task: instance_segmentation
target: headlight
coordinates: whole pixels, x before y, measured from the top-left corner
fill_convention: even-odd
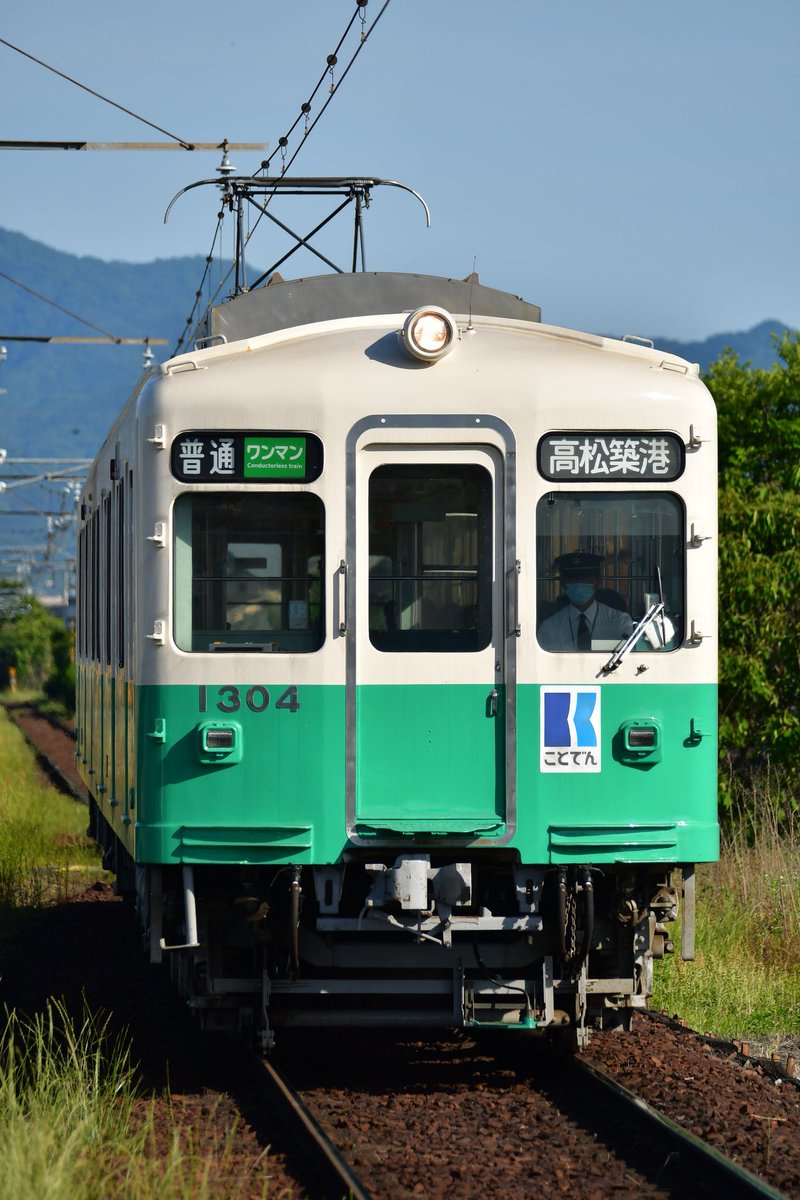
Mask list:
[[[443,309],[435,306],[430,306],[413,311],[407,319],[400,334],[404,347],[416,358],[426,362],[436,361],[451,351],[457,339],[457,328],[454,318]]]

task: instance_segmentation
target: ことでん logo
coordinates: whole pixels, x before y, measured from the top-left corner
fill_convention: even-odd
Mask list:
[[[600,687],[543,687],[541,693],[541,717],[540,770],[544,772],[599,772],[601,768],[601,756]]]

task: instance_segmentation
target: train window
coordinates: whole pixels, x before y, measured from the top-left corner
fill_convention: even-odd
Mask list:
[[[175,504],[175,642],[182,650],[222,652],[309,652],[319,649],[324,639],[324,510],[320,498],[310,493],[273,493],[266,495],[206,492],[180,495]]]
[[[491,637],[492,525],[492,480],[485,468],[475,465],[404,464],[379,466],[371,475],[369,493],[369,639],[378,650],[393,652],[435,652],[478,651],[488,646]]]
[[[636,644],[637,652],[676,649],[684,637],[684,510],[679,498],[667,493],[558,492],[545,495],[537,506],[537,635],[540,646],[554,652],[584,650],[607,652],[616,648],[631,632],[651,606],[664,600],[664,612],[646,626]]]
[[[99,509],[93,513],[91,520],[91,579],[92,601],[91,657],[96,662],[100,660],[100,606],[101,584],[99,545]]]
[[[117,504],[117,664],[120,668],[125,666],[125,618],[126,604],[125,581],[125,507],[124,484],[119,482],[116,489]]]
[[[103,578],[104,602],[103,639],[102,655],[106,665],[111,665],[112,659],[112,573],[113,569],[112,544],[111,495],[106,495],[103,501],[102,513],[104,548]]]
[[[79,602],[77,606],[75,632],[76,644],[75,648],[78,659],[85,656],[85,604],[86,598],[85,575],[86,553],[86,532],[85,527],[79,531],[77,540],[78,546],[76,581],[76,588],[79,598]]]

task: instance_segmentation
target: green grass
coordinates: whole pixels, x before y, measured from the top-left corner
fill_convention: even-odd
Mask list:
[[[52,1001],[43,1013],[28,1021],[11,1014],[0,1040],[0,1196],[24,1200],[232,1200],[241,1196],[267,1196],[267,1187],[261,1162],[252,1163],[249,1170],[237,1173],[234,1157],[235,1125],[220,1134],[215,1146],[173,1123],[171,1132],[156,1138],[153,1101],[137,1096],[134,1068],[123,1038],[111,1040],[107,1023],[85,1012],[81,1023],[73,1023],[62,1004]]]
[[[697,868],[697,941],[695,962],[682,962],[677,937],[675,955],[656,963],[653,1006],[677,1014],[695,1028],[725,1037],[756,1039],[778,1033],[800,1038],[800,825],[797,802],[778,778],[767,776],[746,795],[739,789],[724,823],[720,863]]]
[[[0,914],[8,917],[10,910],[39,905],[49,900],[61,898],[85,885],[88,877],[99,873],[99,860],[96,848],[86,837],[87,808],[57,791],[43,778],[23,737],[4,710],[0,708],[0,761],[4,765],[0,777]]]
[[[128,1115],[119,1098],[130,1089],[132,1073],[125,1055],[115,1046],[106,1054],[103,1047],[104,1029],[88,1018],[77,1031],[59,1005],[51,1005],[27,1025],[11,1014],[0,1047],[0,1134],[4,1150],[0,1160],[0,1195],[26,1200],[54,1200],[99,1195],[99,1188],[91,1182],[98,1153],[110,1152],[124,1138]]]
[[[43,1012],[29,1019],[11,1011],[0,1035],[0,1196],[24,1200],[230,1200],[267,1195],[265,1157],[238,1162],[235,1121],[210,1138],[206,1127],[199,1133],[173,1115],[167,1097],[144,1097],[137,1092],[137,1075],[126,1038],[111,1039],[106,1021],[86,1011],[76,1025],[62,1003],[51,998]],[[23,736],[0,707],[0,939],[13,936],[33,908],[64,899],[101,873],[97,849],[86,837],[87,807],[64,796],[42,778]]]

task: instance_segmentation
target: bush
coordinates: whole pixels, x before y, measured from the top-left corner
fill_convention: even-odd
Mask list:
[[[74,669],[73,634],[34,597],[23,593],[16,584],[2,586],[4,603],[0,613],[0,687],[9,687],[14,676],[15,687],[38,690],[44,689],[50,698],[58,701],[70,710],[74,708],[75,673]]]

